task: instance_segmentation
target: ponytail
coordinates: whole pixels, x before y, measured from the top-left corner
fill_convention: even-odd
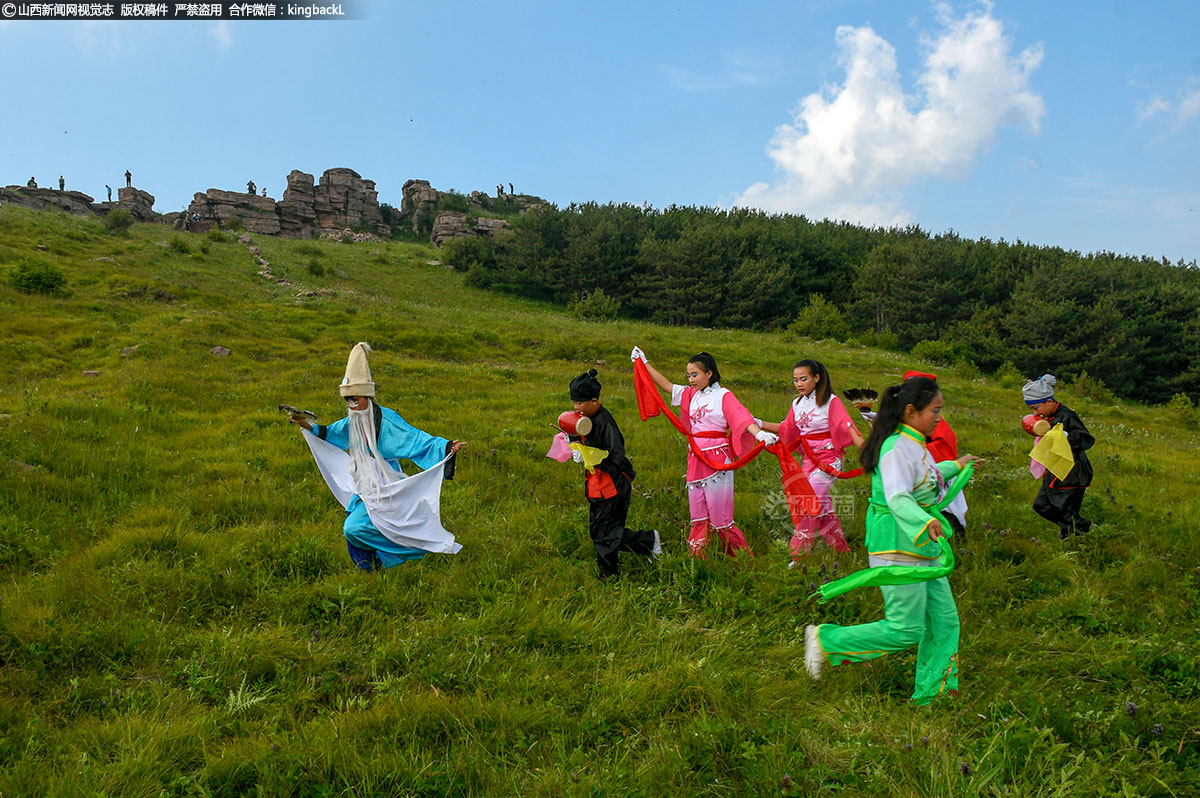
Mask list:
[[[918,411],[927,407],[940,392],[936,381],[925,377],[912,377],[901,384],[887,388],[882,395],[879,411],[867,440],[863,444],[859,460],[863,469],[868,472],[874,472],[879,464],[880,451],[884,441],[894,433],[902,421],[904,409],[910,404]]]

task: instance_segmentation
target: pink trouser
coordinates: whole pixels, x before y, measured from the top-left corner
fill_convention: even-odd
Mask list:
[[[742,531],[733,523],[734,495],[733,471],[715,472],[697,484],[688,484],[688,493],[691,522],[688,542],[690,554],[702,558],[709,538],[710,529],[715,529],[723,543],[725,554],[735,556],[739,550],[751,551]]]
[[[850,551],[840,523],[834,511],[830,490],[836,478],[810,465],[810,461],[806,460],[803,467],[819,503],[819,515],[815,518],[810,516],[804,517],[796,526],[790,542],[791,556],[793,560],[812,550],[818,533],[838,553]]]

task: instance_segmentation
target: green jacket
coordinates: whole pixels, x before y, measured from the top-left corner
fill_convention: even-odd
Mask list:
[[[919,559],[934,561],[941,557],[941,548],[929,538],[927,531],[934,518],[927,509],[937,501],[944,489],[943,482],[951,480],[962,469],[956,461],[935,462],[927,450],[924,436],[911,427],[903,424],[882,443],[878,465],[872,475],[872,490],[866,520],[866,543],[869,554],[878,556],[898,553]]]

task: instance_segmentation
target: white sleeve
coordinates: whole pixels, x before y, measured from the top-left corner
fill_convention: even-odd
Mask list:
[[[899,446],[893,446],[891,450],[882,456],[879,462],[879,467],[885,501],[899,494],[912,492],[916,480],[912,463],[906,458]]]
[[[671,406],[681,406],[682,399],[682,395],[685,389],[685,386],[674,384],[672,386]]]

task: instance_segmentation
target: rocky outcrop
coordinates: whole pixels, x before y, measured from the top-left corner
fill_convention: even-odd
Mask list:
[[[456,237],[475,236],[491,236],[510,227],[507,220],[482,217],[471,221],[467,215],[459,212],[447,211],[440,211],[434,221],[431,240],[434,245],[440,248],[447,239]]]
[[[194,232],[204,232],[210,229],[229,227],[236,216],[246,231],[266,235],[280,235],[281,226],[276,203],[273,199],[243,192],[234,192],[217,189],[210,189],[203,193],[196,193],[187,210],[190,221],[188,228]]]
[[[153,221],[158,217],[153,208],[155,197],[147,192],[135,187],[121,187],[119,190],[117,207],[129,212],[135,220],[143,222]]]
[[[79,191],[63,191],[47,188],[32,188],[24,186],[11,185],[0,189],[0,203],[38,210],[59,210],[79,215],[91,215],[95,213],[94,198]]]
[[[196,194],[187,212],[191,218],[190,229],[201,232],[216,226],[226,227],[233,217],[238,216],[247,232],[293,238],[315,238],[327,233],[335,233],[340,236],[343,230],[368,228],[390,237],[390,228],[381,227],[382,217],[374,181],[364,179],[351,169],[338,168],[325,171],[318,185],[312,175],[296,170],[288,174],[287,187],[281,201],[245,193],[210,189],[202,194]]]
[[[322,231],[339,231],[345,228],[363,228],[378,229],[382,219],[374,181],[362,178],[356,171],[346,168],[335,168],[324,171],[319,184],[314,188],[313,207],[316,218],[315,226]]]
[[[410,179],[403,184],[402,191],[401,216],[410,221],[411,229],[415,232],[421,229],[421,224],[424,219],[434,218],[436,214],[436,206],[440,193],[430,185],[429,181],[425,180]]]
[[[279,204],[279,212],[282,236],[294,238],[311,238],[316,224],[316,216],[314,208],[315,196],[314,176],[294,169],[287,177],[287,187]]]

